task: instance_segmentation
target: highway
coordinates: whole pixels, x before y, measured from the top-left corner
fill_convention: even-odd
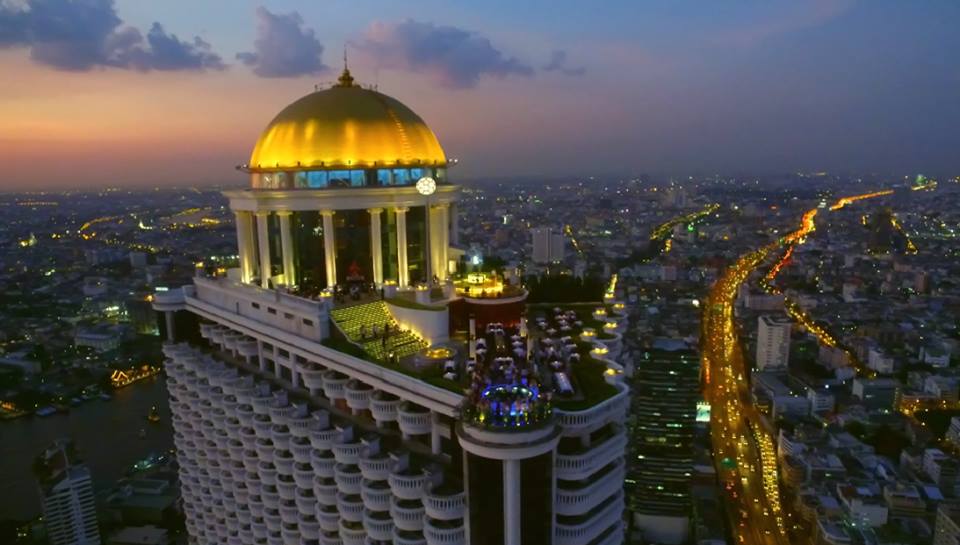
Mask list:
[[[701,348],[704,370],[704,395],[711,405],[713,454],[727,498],[729,525],[737,543],[755,545],[788,545],[791,541],[787,532],[789,519],[781,504],[774,438],[766,429],[752,404],[745,361],[735,325],[734,306],[739,287],[781,247],[788,249],[765,280],[771,281],[788,260],[794,246],[803,242],[814,229],[818,208],[814,208],[803,214],[798,229],[776,241],[744,255],[725,271],[712,288],[705,305],[702,326]],[[890,194],[892,190],[840,198],[829,210],[838,210],[859,200]]]

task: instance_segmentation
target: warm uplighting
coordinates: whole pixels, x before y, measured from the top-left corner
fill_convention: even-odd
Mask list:
[[[425,354],[428,358],[435,359],[446,359],[451,357],[454,355],[454,351],[447,347],[433,347],[426,350]]]

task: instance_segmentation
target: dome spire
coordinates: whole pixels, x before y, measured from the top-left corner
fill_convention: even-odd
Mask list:
[[[348,65],[347,54],[346,47],[344,47],[343,59],[344,63],[344,68],[342,73],[338,79],[335,87],[354,87],[354,79],[349,70]]]

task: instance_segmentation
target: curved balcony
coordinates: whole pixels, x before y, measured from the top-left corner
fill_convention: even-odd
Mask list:
[[[270,437],[277,449],[285,450],[289,450],[290,446],[290,440],[291,436],[288,426],[281,424],[274,424],[271,428]]]
[[[589,408],[582,411],[566,411],[555,408],[554,413],[557,417],[564,436],[581,436],[600,428],[609,422],[622,422],[629,405],[629,389],[624,385],[617,385],[619,392],[610,398]]]
[[[361,498],[366,509],[374,511],[386,511],[390,509],[391,502],[393,495],[388,483],[385,481],[375,481],[363,480],[361,487]]]
[[[419,531],[406,531],[395,527],[393,534],[393,545],[426,545],[427,543],[423,533]]]
[[[341,515],[341,519],[350,521],[361,522],[364,508],[360,495],[352,495],[337,493],[337,508]]]
[[[360,441],[352,443],[334,443],[331,448],[338,463],[343,464],[357,464],[364,445]]]
[[[291,439],[289,449],[293,455],[294,461],[298,463],[310,463],[311,457],[311,452],[313,448],[309,438],[305,437],[293,437]]]
[[[316,513],[317,520],[321,528],[325,531],[334,532],[338,530],[340,517],[336,507],[332,505],[318,505]]]
[[[318,501],[326,505],[332,505],[336,504],[337,489],[337,485],[333,478],[327,477],[315,476],[313,486],[314,493]]]
[[[334,427],[322,430],[311,430],[310,435],[311,444],[315,449],[322,450],[330,450],[334,442],[340,439],[342,433]]]
[[[313,514],[308,515],[310,516],[305,516],[298,522],[299,530],[298,538],[303,537],[299,540],[297,545],[302,545],[306,543],[320,532],[320,527],[318,522]]]
[[[463,518],[465,514],[466,502],[466,497],[463,491],[446,494],[435,490],[424,495],[423,500],[426,515],[434,519],[441,520],[453,520]]]
[[[280,499],[292,501],[296,498],[296,484],[291,476],[283,475],[278,475],[277,483],[276,485]]]
[[[625,431],[621,429],[616,433],[600,443],[573,454],[557,454],[555,463],[557,478],[568,480],[579,480],[584,479],[615,460],[622,458],[628,441]]]
[[[311,464],[298,462],[294,464],[293,471],[293,475],[294,481],[299,488],[306,489],[312,489],[314,472]]]
[[[417,531],[423,529],[423,522],[425,511],[424,505],[418,500],[411,500],[395,499],[391,502],[390,509],[390,515],[393,519],[396,526],[404,530],[413,531]]]
[[[366,532],[361,521],[341,520],[339,527],[339,532],[343,545],[366,545]]]
[[[411,473],[394,473],[389,474],[388,481],[394,495],[399,498],[411,500],[420,499],[424,496],[427,479],[426,475],[421,472]]]
[[[268,415],[260,414],[256,414],[253,421],[253,427],[257,435],[258,439],[268,439],[272,441],[272,430],[273,424]]]
[[[311,465],[315,474],[325,477],[333,477],[335,466],[337,462],[332,452],[328,450],[323,451],[314,449],[311,453]]]
[[[376,391],[371,395],[370,402],[370,408],[372,416],[377,423],[383,423],[396,421],[398,417],[398,410],[402,400],[396,396],[382,391]]]
[[[585,480],[584,486],[578,488],[561,486],[556,487],[555,512],[559,515],[575,516],[587,511],[622,488],[624,476],[624,460],[618,460],[616,464],[599,477],[595,475]]]
[[[391,541],[394,527],[394,523],[389,512],[365,510],[363,517],[363,526],[370,538],[379,541]]]
[[[323,375],[326,371],[326,369],[316,364],[310,363],[308,364],[297,364],[297,369],[306,388],[312,391],[323,389],[324,387]]]
[[[360,493],[362,475],[359,468],[355,465],[337,464],[335,467],[335,480],[341,493],[355,495]]]
[[[374,456],[362,456],[358,461],[358,465],[365,479],[376,481],[386,480],[390,473],[392,462],[389,456],[381,454]]]
[[[461,545],[466,543],[466,535],[465,528],[461,521],[438,521],[425,516],[424,523],[423,534],[428,545]]]
[[[275,485],[277,481],[277,471],[272,462],[262,461],[258,465],[257,472],[260,482],[266,485]]]
[[[338,530],[331,532],[326,531],[320,534],[319,539],[319,545],[343,545],[343,542],[340,537],[338,528]]]
[[[328,370],[323,373],[323,388],[325,396],[330,400],[345,399],[345,384],[349,381],[349,377],[341,373],[332,370]]]
[[[285,475],[292,476],[293,472],[293,466],[294,462],[293,455],[287,450],[276,450],[273,457],[273,461],[279,473]]]
[[[429,410],[408,402],[403,402],[397,409],[399,429],[404,435],[420,435],[432,433],[432,418]]]
[[[599,537],[615,525],[619,526],[624,508],[623,495],[622,490],[598,512],[589,518],[574,524],[558,521],[555,526],[554,541],[555,545],[577,545],[589,542]],[[604,543],[621,543],[623,538],[621,530],[614,529],[613,534],[617,534],[618,541],[603,540]]]
[[[370,398],[374,388],[360,381],[354,379],[347,382],[344,388],[347,406],[356,412],[370,408]]]
[[[300,517],[298,509],[294,501],[282,500],[278,508],[282,522],[289,524],[296,524]]]
[[[258,438],[255,443],[255,449],[260,460],[263,461],[273,461],[275,450],[271,440],[269,439]]]
[[[295,500],[298,510],[302,516],[313,516],[316,511],[317,502],[312,487],[304,489],[298,486],[296,490]]]

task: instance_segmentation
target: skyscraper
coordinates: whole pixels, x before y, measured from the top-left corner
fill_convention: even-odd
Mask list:
[[[288,106],[268,125],[243,170],[251,174],[252,189],[225,192],[236,216],[240,266],[219,277],[196,277],[192,286],[155,294],[155,309],[164,312],[168,380],[188,532],[194,542],[252,545],[360,545],[391,542],[402,545],[622,543],[624,425],[628,399],[617,358],[622,347],[619,334],[598,339],[595,330],[580,327],[591,310],[550,309],[522,318],[526,291],[494,286],[479,296],[469,283],[486,279],[452,279],[449,259],[457,239],[454,216],[459,189],[447,179],[447,161],[433,133],[417,115],[387,95],[358,86],[346,69],[336,86],[312,93]],[[591,311],[621,331],[627,314],[599,307]],[[451,337],[453,323],[470,323],[461,342]],[[452,318],[472,305],[485,311]]]
[[[532,243],[533,245],[533,262],[542,264],[558,262],[563,260],[565,256],[565,240],[563,234],[558,232],[556,234],[550,227],[531,228]]]
[[[632,383],[633,389],[631,415],[634,419],[632,433],[632,448],[627,477],[628,502],[635,531],[642,532],[644,540],[660,543],[683,543],[688,539],[691,511],[691,479],[693,468],[697,401],[699,397],[699,354],[683,340],[659,338],[637,360]]]
[[[49,540],[52,545],[96,545],[100,543],[95,502],[89,469],[80,462],[73,444],[70,440],[58,440],[37,457],[34,464],[34,470],[39,483],[42,502],[42,509]]]
[[[772,368],[785,369],[789,362],[791,323],[789,319],[783,316],[769,315],[761,315],[758,319],[756,366],[761,371]]]

